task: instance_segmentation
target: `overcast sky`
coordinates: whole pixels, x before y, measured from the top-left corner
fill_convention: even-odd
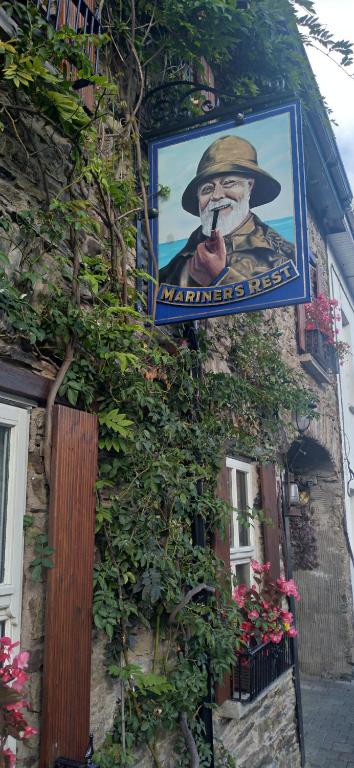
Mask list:
[[[353,79],[351,79],[321,52],[310,48],[308,54],[321,91],[333,113],[332,116],[338,124],[334,128],[340,153],[354,194],[354,65],[346,71],[353,75]],[[348,39],[354,42],[354,0],[314,0],[317,14],[321,22],[325,24],[337,39]]]

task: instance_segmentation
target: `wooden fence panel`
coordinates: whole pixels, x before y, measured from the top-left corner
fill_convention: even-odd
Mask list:
[[[260,471],[262,502],[262,508],[269,522],[265,522],[263,527],[264,537],[264,555],[265,561],[271,561],[271,576],[273,580],[280,576],[280,554],[279,547],[280,541],[277,492],[275,464],[269,464],[260,466]]]
[[[92,612],[92,578],[93,572],[95,507],[94,484],[97,472],[97,418],[93,415],[59,405],[54,407],[51,483],[49,511],[49,544],[54,547],[54,568],[48,571],[48,578],[46,602],[45,638],[40,767],[52,768],[55,758],[62,755],[76,760],[83,759],[87,745],[89,730],[91,642]]]

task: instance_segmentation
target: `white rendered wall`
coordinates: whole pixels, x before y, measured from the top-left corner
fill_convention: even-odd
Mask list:
[[[349,463],[354,473],[354,300],[351,296],[335,256],[334,250],[329,245],[328,250],[329,280],[331,297],[338,300],[340,309],[344,314],[348,324],[337,323],[338,332],[337,339],[350,344],[350,353],[339,367],[337,378],[339,413],[340,413],[344,477],[345,481],[345,507],[347,527],[352,550],[354,553],[354,481],[350,481]],[[354,596],[354,569],[351,563],[351,575],[352,587]],[[348,483],[352,490],[353,496],[347,493]]]

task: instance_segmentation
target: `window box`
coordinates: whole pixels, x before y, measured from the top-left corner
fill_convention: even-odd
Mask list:
[[[290,638],[284,636],[280,643],[276,644],[269,642],[258,646],[254,648],[237,653],[232,675],[232,683],[233,699],[243,703],[248,703],[252,701],[265,689],[293,665],[291,642]]]
[[[306,352],[310,353],[315,360],[323,367],[325,371],[330,371],[334,373],[338,373],[338,362],[335,347],[326,341],[326,337],[319,329],[305,330],[306,348]]]

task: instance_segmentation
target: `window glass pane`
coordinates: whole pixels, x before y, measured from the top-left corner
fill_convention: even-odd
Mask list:
[[[233,548],[236,546],[235,542],[234,517],[232,509],[230,512],[229,529],[230,547]],[[230,506],[234,506],[234,502],[232,490],[232,468],[227,468],[228,479],[229,499]]]
[[[4,582],[5,566],[6,529],[7,513],[8,483],[9,457],[10,433],[10,428],[0,425],[0,582]]]
[[[248,508],[247,489],[247,477],[246,473],[237,470],[236,473],[237,497],[237,508],[243,518],[246,515],[241,513],[246,513]],[[239,520],[238,527],[239,525],[239,546],[249,546],[250,541],[249,536],[249,527],[242,524],[242,520]]]
[[[249,563],[242,563],[244,564],[237,565],[235,569],[235,573],[237,582],[237,584],[245,584],[250,587],[250,567]]]

